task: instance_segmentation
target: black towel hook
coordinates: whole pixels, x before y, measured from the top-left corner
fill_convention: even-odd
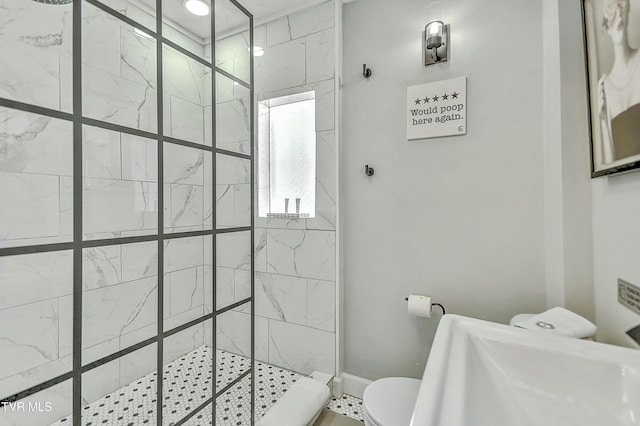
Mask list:
[[[371,69],[366,67],[366,64],[363,64],[363,76],[368,79],[369,78],[370,78],[372,74],[372,70]]]

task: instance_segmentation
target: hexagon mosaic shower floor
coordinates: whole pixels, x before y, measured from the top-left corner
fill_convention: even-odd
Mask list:
[[[211,347],[203,346],[165,365],[163,379],[166,392],[163,413],[164,423],[172,426],[211,397],[211,384],[209,380],[201,380],[211,376]],[[83,407],[83,426],[119,425],[132,426],[156,424],[155,372],[144,377]],[[255,365],[256,381],[256,420],[264,415],[268,410],[301,375],[275,366],[256,361]],[[216,406],[216,426],[241,426],[250,425],[250,375],[247,375],[218,399]],[[250,359],[227,352],[218,350],[216,356],[216,387],[221,388],[230,383],[244,372],[250,369]],[[334,398],[326,408],[363,422],[362,401],[345,394],[342,398]],[[212,411],[210,406],[195,414],[184,425],[195,426],[212,425]],[[65,426],[71,424],[71,418],[67,417],[55,422],[51,426]]]

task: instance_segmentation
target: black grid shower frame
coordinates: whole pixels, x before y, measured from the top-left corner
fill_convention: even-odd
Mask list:
[[[212,344],[216,348],[216,317],[224,313],[248,303],[251,307],[251,368],[219,390],[214,388],[214,396],[187,414],[176,426],[181,425],[207,406],[211,406],[213,419],[215,425],[215,400],[251,373],[251,425],[255,419],[254,387],[255,353],[254,287],[255,277],[254,243],[255,239],[253,212],[249,227],[216,229],[216,165],[217,154],[250,160],[250,211],[254,212],[254,157],[250,155],[216,148],[216,74],[220,74],[250,90],[250,152],[254,153],[254,58],[250,53],[250,82],[246,82],[215,66],[215,40],[212,36],[212,64],[162,36],[162,0],[156,0],[156,32],[96,0],[73,0],[73,113],[68,113],[0,97],[0,106],[73,122],[73,229],[74,235],[71,242],[0,248],[0,257],[67,250],[73,250],[73,370],[2,399],[11,402],[22,399],[70,379],[73,383],[72,413],[74,426],[81,426],[82,398],[82,374],[157,342],[157,425],[163,425],[162,400],[163,340],[168,337],[208,320],[212,320]],[[158,186],[158,233],[154,235],[83,240],[82,218],[83,199],[82,152],[83,144],[82,125],[87,125],[147,138],[157,141],[158,182],[163,182],[163,145],[168,143],[212,152],[212,230],[207,230],[164,234],[164,184]],[[144,242],[158,241],[158,335],[82,366],[82,251],[86,248]],[[98,8],[119,20],[154,37],[156,41],[157,73],[157,134],[82,116],[82,49],[82,1]],[[212,236],[213,276],[212,306],[216,307],[216,268],[217,234],[233,233],[250,231],[251,296],[169,330],[163,328],[164,240],[201,236]],[[211,70],[212,87],[212,146],[203,145],[163,135],[164,107],[162,49],[165,44]],[[238,8],[249,19],[250,51],[253,47],[253,15],[235,0],[226,0]],[[215,11],[211,15],[211,34],[215,36]],[[212,350],[212,366],[215,362],[216,351]]]

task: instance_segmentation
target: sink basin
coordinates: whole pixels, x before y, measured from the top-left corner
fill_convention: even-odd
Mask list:
[[[640,425],[640,351],[599,343],[546,334],[456,315],[445,315],[439,324],[418,395],[410,426],[614,426]]]

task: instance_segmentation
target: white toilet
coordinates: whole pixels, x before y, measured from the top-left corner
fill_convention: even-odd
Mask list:
[[[418,393],[421,381],[417,379],[398,377],[390,377],[377,380],[368,385],[365,390],[363,397],[364,419],[365,426],[402,426],[409,425]]]

